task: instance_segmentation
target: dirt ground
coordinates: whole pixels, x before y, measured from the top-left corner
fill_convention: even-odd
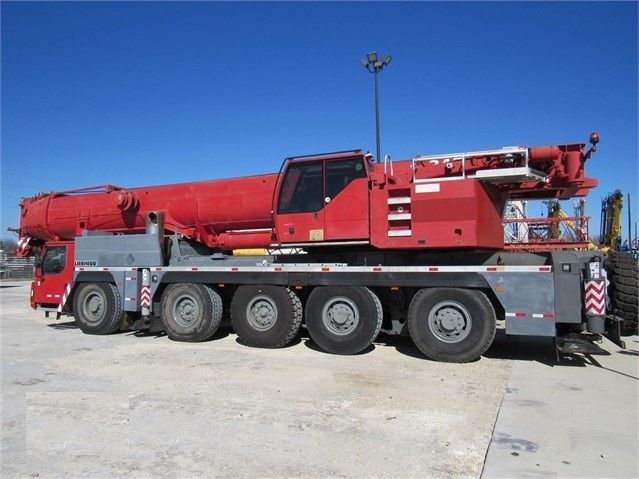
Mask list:
[[[25,283],[2,284],[1,342],[2,346],[2,478],[35,477],[124,477],[128,478],[181,477],[479,477],[512,363],[510,359],[489,356],[470,364],[446,364],[426,361],[407,338],[380,337],[371,348],[356,356],[334,356],[319,351],[304,332],[288,347],[277,350],[252,349],[239,344],[230,327],[221,328],[211,341],[194,344],[173,342],[165,336],[128,332],[105,336],[85,336],[68,317],[57,321],[28,308],[29,284]]]

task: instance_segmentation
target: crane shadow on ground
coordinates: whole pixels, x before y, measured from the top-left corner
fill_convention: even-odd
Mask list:
[[[556,348],[554,337],[508,336],[503,329],[498,329],[492,344],[482,357],[492,359],[524,361],[533,361],[551,367],[596,367],[635,379],[639,379],[621,372],[604,367],[590,354],[559,354]],[[429,361],[427,357],[418,349],[408,335],[392,335],[382,332],[371,345],[355,355],[367,355],[377,348],[393,348],[402,355],[416,359]],[[303,343],[305,347],[319,353],[329,354],[317,345],[310,336],[304,325],[295,337],[286,345],[279,349],[291,348]],[[168,338],[167,333],[163,331],[153,332],[146,330],[121,330],[112,335],[126,334],[141,338]],[[203,342],[213,342],[235,334],[230,321],[222,321],[221,325],[213,336]],[[48,327],[58,330],[70,330],[79,329],[75,321],[47,323]],[[619,349],[613,353],[628,356],[639,357],[639,352],[635,349]],[[632,343],[639,344],[639,340],[630,337],[625,344]],[[235,341],[243,345],[242,341],[236,336]],[[612,354],[605,351],[605,355]]]
[[[560,353],[556,347],[554,337],[509,336],[502,330],[498,330],[494,343],[483,356],[490,358],[509,359],[519,361],[534,361],[549,367],[575,367],[579,368],[596,367],[632,379],[639,380],[638,378],[620,371],[604,366],[597,360],[597,356],[606,357],[615,354],[630,356],[639,356],[639,352],[631,349],[618,349],[611,352],[604,350],[600,353]]]
[[[484,356],[491,358],[502,359],[508,359],[520,361],[533,361],[551,367],[585,367],[592,363],[587,358],[592,356],[591,354],[573,353],[560,353],[557,349],[554,337],[522,336],[507,335],[503,329],[498,329],[493,345],[487,351]],[[610,353],[603,351],[602,354],[609,355]]]
[[[504,329],[497,329],[495,337],[492,344],[483,356],[490,358],[529,361],[535,361],[550,366],[556,365],[557,361],[557,355],[555,345],[554,338],[513,336],[506,334]]]
[[[48,327],[58,330],[59,330],[79,329],[75,321],[67,321],[63,322],[59,322],[47,324]]]
[[[548,338],[506,335],[505,329],[498,329],[491,345],[482,356],[483,358],[522,361],[533,361],[551,367],[563,366],[578,367],[585,367],[593,364],[592,355],[572,354],[558,354],[554,338]],[[420,359],[427,359],[423,353],[417,348],[409,336],[390,335],[382,333],[375,342],[378,347],[393,347],[403,355]],[[624,354],[637,354],[629,351]]]
[[[405,356],[422,360],[428,360],[424,354],[420,351],[409,336],[405,335],[394,335],[383,333],[382,332],[374,342],[380,347],[390,347],[395,349],[399,353]]]
[[[147,329],[143,329],[141,330],[130,330],[122,331],[138,338],[151,338],[158,339],[163,338],[170,339],[165,331],[151,331]],[[222,339],[228,336],[232,331],[222,327],[220,327],[213,336],[203,341],[198,341],[201,343],[205,343],[214,341]]]

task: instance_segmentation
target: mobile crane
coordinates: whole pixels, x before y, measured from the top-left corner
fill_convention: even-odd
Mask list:
[[[248,346],[274,348],[289,344],[304,323],[312,340],[325,352],[350,355],[366,349],[382,330],[389,334],[409,334],[424,355],[434,360],[464,362],[478,359],[493,342],[498,321],[504,321],[506,334],[555,337],[560,348],[591,351],[591,339],[604,334],[618,342],[621,319],[606,307],[606,257],[588,252],[517,253],[504,251],[501,219],[508,199],[561,199],[586,195],[598,182],[585,176],[584,165],[596,149],[600,137],[593,132],[589,151],[581,144],[534,147],[513,147],[443,155],[419,156],[409,160],[374,162],[371,155],[355,150],[287,158],[277,174],[138,188],[122,188],[110,185],[36,195],[21,201],[18,254],[38,254],[39,261],[31,292],[31,306],[57,316],[73,315],[79,328],[87,334],[106,334],[125,328],[166,332],[171,340],[202,341],[214,336],[223,317],[229,317],[239,340]],[[273,253],[265,255],[233,255],[235,249],[263,249]]]

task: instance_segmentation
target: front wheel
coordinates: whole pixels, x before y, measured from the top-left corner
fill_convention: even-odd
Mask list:
[[[496,316],[494,308],[485,294],[479,291],[453,288],[425,288],[417,292],[410,304],[408,314],[408,324],[410,335],[416,345],[428,358],[439,361],[462,363],[476,360],[486,351],[493,341],[496,331]]]
[[[308,332],[315,343],[321,348],[329,353],[346,355],[358,353],[368,347],[377,336],[381,328],[383,316],[381,303],[377,296],[369,289],[365,287],[349,286],[339,287],[326,286],[315,288],[309,296],[306,305],[305,315]]]
[[[122,308],[122,302],[117,288],[111,283],[85,283],[80,285],[77,289],[74,295],[73,306],[73,312],[76,323],[81,330],[86,334],[103,335],[113,333],[121,328],[124,316],[124,312]]]
[[[221,297],[218,293],[206,285],[184,283],[186,284],[172,284],[167,287],[162,296],[161,306],[162,316],[166,332],[170,339],[175,341],[194,342],[204,341],[214,335],[221,322],[223,310]]]

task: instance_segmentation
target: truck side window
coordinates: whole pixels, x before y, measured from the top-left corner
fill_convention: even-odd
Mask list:
[[[327,188],[326,195],[332,199],[355,179],[367,177],[367,172],[362,157],[342,160],[326,162],[326,182]]]
[[[59,273],[63,271],[66,264],[67,246],[53,246],[48,248],[43,259],[42,264],[42,273]]]

